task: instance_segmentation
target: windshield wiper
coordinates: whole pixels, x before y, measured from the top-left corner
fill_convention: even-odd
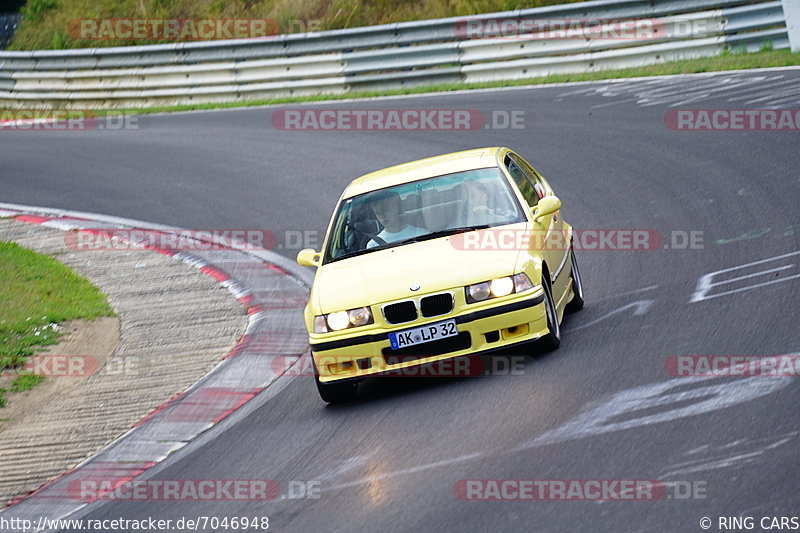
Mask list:
[[[328,263],[337,261],[357,256],[370,252],[378,248],[365,248],[365,249],[353,251],[353,252],[346,253],[342,255],[334,257],[329,257]]]
[[[456,234],[485,229],[491,227],[490,223],[489,224],[476,225],[445,229],[414,237],[391,243],[393,245],[399,245],[423,241]]]

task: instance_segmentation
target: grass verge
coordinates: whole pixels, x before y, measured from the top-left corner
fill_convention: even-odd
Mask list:
[[[155,44],[175,41],[156,38],[87,39],[80,30],[82,21],[107,18],[122,19],[269,19],[268,35],[360,27],[371,25],[504,11],[575,2],[581,0],[408,0],[404,2],[392,0],[99,0],[28,0],[22,10],[24,17],[14,36],[10,50],[54,49]],[[212,37],[222,37],[221,32],[213,32]]]
[[[55,259],[35,252],[11,242],[0,241],[0,373],[18,373],[25,363],[26,357],[34,354],[37,349],[57,342],[62,333],[58,323],[76,319],[89,319],[115,315],[104,295],[92,284]],[[18,375],[10,387],[13,392],[27,390],[42,380],[40,376],[24,373]],[[0,391],[0,406],[4,405],[3,393]]]
[[[718,56],[664,63],[637,68],[599,71],[587,73],[569,74],[516,80],[472,83],[445,84],[385,91],[368,91],[352,92],[336,95],[320,95],[266,99],[243,102],[198,104],[125,109],[110,111],[110,113],[147,114],[155,113],[234,108],[307,102],[327,101],[347,99],[443,92],[471,89],[497,88],[558,83],[684,74],[800,65],[800,53],[793,53],[788,50],[766,50],[754,53],[728,52]],[[99,115],[109,111],[98,111]]]

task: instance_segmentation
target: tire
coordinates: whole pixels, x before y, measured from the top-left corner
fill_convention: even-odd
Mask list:
[[[573,293],[573,297],[567,305],[565,309],[569,312],[574,312],[580,310],[584,307],[584,292],[582,280],[576,260],[574,250],[572,247],[570,251],[571,256],[572,280],[571,279]]]
[[[549,279],[543,283],[545,309],[547,318],[548,334],[540,338],[537,343],[539,348],[546,352],[552,351],[559,348],[561,341],[560,325],[558,321],[558,316],[557,311],[553,297]]]
[[[324,383],[320,382],[318,376],[315,375],[315,380],[319,394],[323,401],[330,404],[344,403],[354,400],[357,392],[357,383],[353,382],[349,382],[339,383],[335,382],[331,383]]]

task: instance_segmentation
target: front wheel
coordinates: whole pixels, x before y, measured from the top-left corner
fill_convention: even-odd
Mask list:
[[[574,248],[570,248],[571,260],[571,271],[573,297],[567,305],[566,310],[570,312],[578,311],[584,307],[584,292],[582,280],[575,257]]]
[[[544,301],[547,320],[548,334],[540,338],[537,345],[545,351],[552,351],[559,348],[561,341],[560,325],[558,320],[558,316],[549,281],[545,279],[543,284],[544,296]]]

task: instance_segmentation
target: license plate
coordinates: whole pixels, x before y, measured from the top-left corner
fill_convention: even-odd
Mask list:
[[[458,335],[455,319],[445,321],[398,332],[389,334],[389,338],[392,350],[420,344]]]

